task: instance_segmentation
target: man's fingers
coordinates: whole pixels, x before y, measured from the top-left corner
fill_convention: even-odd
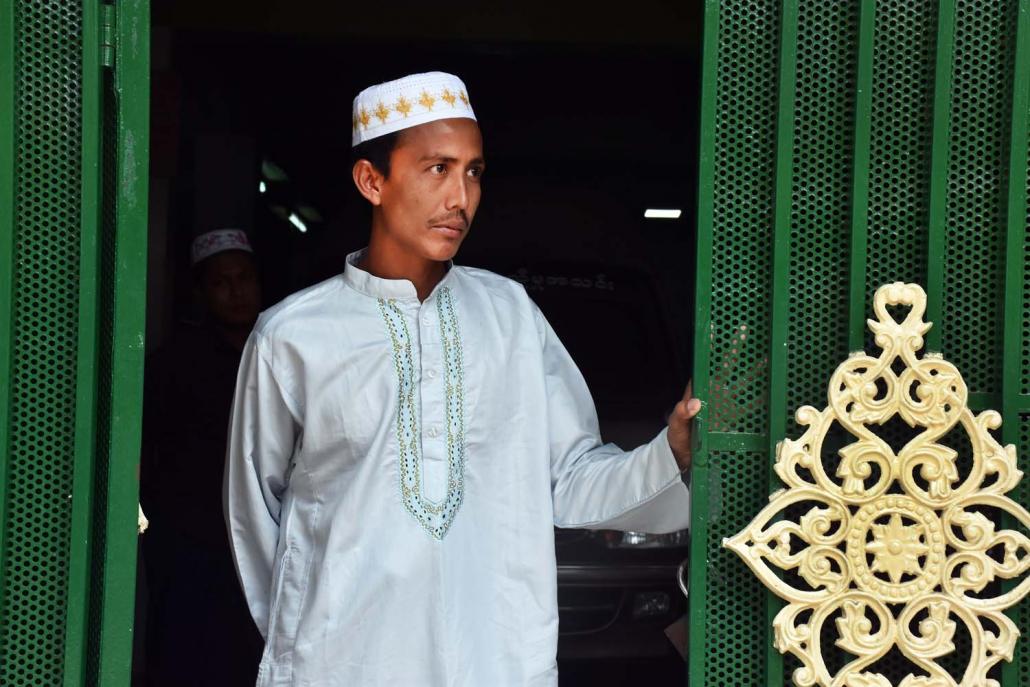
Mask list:
[[[693,418],[701,409],[701,402],[697,399],[691,398],[688,400],[684,400],[678,403],[676,407],[676,414],[682,421],[687,421]]]
[[[683,404],[684,414],[687,419],[691,419],[701,410],[701,402],[697,399],[692,398]]]
[[[692,379],[687,383],[682,400],[677,405],[677,410],[681,417],[686,420],[692,419],[700,410],[702,406],[700,400],[693,397]]]

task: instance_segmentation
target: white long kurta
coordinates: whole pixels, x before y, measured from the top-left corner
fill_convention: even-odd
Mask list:
[[[663,430],[650,443],[628,452],[600,441],[595,407],[582,376],[545,319],[518,283],[483,270],[453,266],[427,300],[420,302],[410,281],[379,279],[355,267],[360,252],[349,256],[343,274],[300,292],[262,314],[244,350],[234,402],[225,483],[226,514],[237,567],[252,614],[266,641],[257,685],[486,687],[555,685],[558,624],[553,526],[668,532],[688,527],[689,496]]]

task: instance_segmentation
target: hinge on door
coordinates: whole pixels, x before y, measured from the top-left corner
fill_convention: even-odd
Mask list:
[[[103,66],[108,67],[113,67],[115,59],[115,19],[116,15],[114,6],[111,4],[100,4],[101,14],[100,18],[101,26],[100,58]]]

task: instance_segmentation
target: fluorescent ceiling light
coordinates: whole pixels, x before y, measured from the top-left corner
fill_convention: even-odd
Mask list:
[[[646,209],[644,214],[645,218],[654,219],[680,219],[682,212],[680,209]]]
[[[288,219],[297,229],[303,233],[307,232],[307,227],[305,223],[294,213],[290,213]]]

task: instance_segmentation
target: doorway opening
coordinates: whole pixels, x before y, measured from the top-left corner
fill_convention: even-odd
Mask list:
[[[403,3],[380,7],[306,2],[157,3],[153,18],[150,238],[147,345],[150,356],[175,343],[178,332],[203,320],[189,263],[190,242],[200,233],[226,227],[243,229],[254,246],[265,306],[340,272],[346,255],[367,242],[370,212],[350,180],[351,98],[365,86],[419,71],[450,71],[464,79],[481,127],[488,164],[480,210],[455,263],[485,268],[519,280],[542,309],[584,374],[597,406],[603,438],[628,449],[652,438],[681,394],[692,360],[701,4],[650,1],[610,14],[595,7],[529,1],[516,9],[482,8],[462,2],[432,7]],[[594,685],[682,684],[686,668],[663,630],[686,611],[673,571],[687,555],[686,535],[661,540],[577,530],[557,532],[560,621],[559,661],[561,686]],[[152,600],[159,572],[148,547],[149,532],[142,539],[135,683],[160,684],[153,670],[154,643],[189,628],[169,632]],[[181,567],[186,561],[173,554],[160,565]],[[198,493],[215,494],[209,485],[197,485]],[[151,517],[157,541],[162,521]],[[220,466],[196,473],[220,475]],[[650,210],[679,211],[657,217]]]

